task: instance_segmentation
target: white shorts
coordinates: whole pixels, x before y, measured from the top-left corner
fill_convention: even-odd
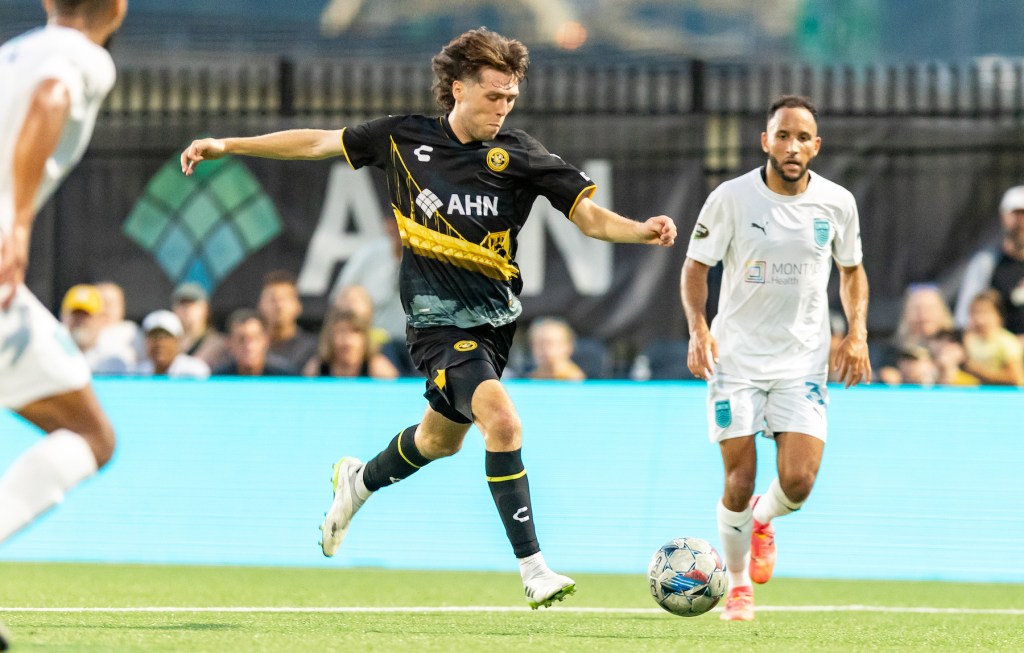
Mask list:
[[[827,419],[828,393],[825,373],[790,379],[758,381],[718,373],[709,381],[707,407],[709,431],[709,439],[713,442],[761,433],[766,437],[774,437],[774,433],[791,432],[803,433],[827,441]]]
[[[66,330],[23,284],[17,289],[15,298],[9,310],[0,309],[0,407],[17,410],[37,400],[84,388],[90,383],[91,373],[85,358]]]

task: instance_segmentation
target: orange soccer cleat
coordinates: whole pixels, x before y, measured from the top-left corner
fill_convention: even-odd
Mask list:
[[[750,557],[748,572],[752,581],[759,584],[767,583],[771,579],[776,559],[776,549],[774,541],[774,529],[771,523],[763,524],[754,519],[751,538]],[[752,508],[761,497],[754,496],[751,501]]]
[[[741,586],[730,589],[727,602],[725,609],[720,615],[720,619],[724,621],[754,621],[753,592],[751,586]]]

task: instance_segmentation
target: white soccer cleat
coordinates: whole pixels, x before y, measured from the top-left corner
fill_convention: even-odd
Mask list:
[[[334,556],[347,532],[353,517],[365,500],[359,499],[355,492],[355,479],[363,464],[360,460],[350,457],[344,457],[334,464],[332,482],[334,493],[334,498],[321,527],[322,535],[321,543],[323,554],[328,557]]]
[[[549,570],[523,582],[525,593],[530,608],[535,610],[541,607],[549,607],[556,601],[561,601],[576,591],[575,581],[568,577],[560,575]]]

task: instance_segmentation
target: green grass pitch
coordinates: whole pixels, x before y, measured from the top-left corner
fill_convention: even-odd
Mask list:
[[[0,616],[14,636],[12,651],[121,652],[173,651],[231,653],[238,651],[328,652],[579,651],[661,652],[666,651],[1024,651],[1024,589],[1021,585],[776,579],[755,591],[759,614],[753,623],[723,623],[715,612],[687,620],[660,611],[649,596],[644,575],[575,575],[579,593],[550,609],[533,612],[526,608],[517,574],[377,570],[1,563],[0,568]]]

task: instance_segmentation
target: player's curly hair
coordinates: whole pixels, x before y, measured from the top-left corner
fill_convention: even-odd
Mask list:
[[[433,90],[436,103],[445,112],[451,111],[456,103],[451,89],[454,81],[472,79],[478,81],[481,68],[491,68],[513,76],[518,83],[525,78],[529,62],[529,55],[526,46],[520,41],[506,37],[482,27],[464,33],[451,41],[432,59],[432,66],[436,80]]]

